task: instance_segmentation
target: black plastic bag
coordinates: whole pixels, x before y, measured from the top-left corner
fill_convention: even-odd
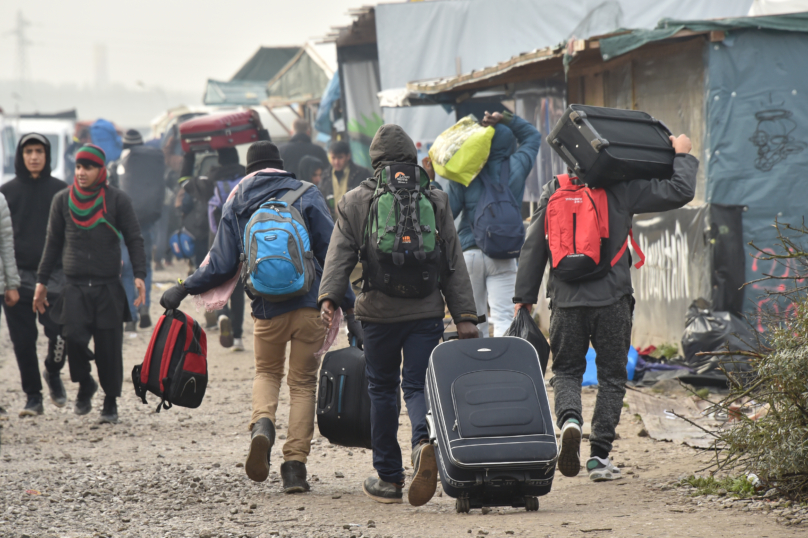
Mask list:
[[[543,375],[545,374],[550,354],[550,347],[546,339],[539,329],[529,312],[524,308],[520,308],[512,323],[503,336],[513,336],[521,338],[529,342],[535,349],[539,357]]]

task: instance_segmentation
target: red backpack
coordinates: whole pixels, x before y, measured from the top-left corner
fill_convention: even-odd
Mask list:
[[[638,270],[644,263],[645,258],[635,241],[631,228],[622,247],[613,258],[609,259],[610,247],[608,201],[606,190],[600,188],[590,189],[587,185],[575,185],[567,174],[558,175],[559,187],[550,197],[545,214],[545,231],[550,253],[551,267],[554,277],[566,282],[575,282],[598,279],[604,277],[623,255],[630,241],[640,260],[635,266]]]
[[[161,408],[168,409],[175,405],[192,408],[200,407],[204,396],[208,379],[206,355],[207,351],[206,334],[197,322],[179,310],[168,310],[158,321],[153,333],[143,363],[134,367],[132,377],[136,394],[146,403],[146,393],[150,392],[162,398],[156,410],[159,414]]]

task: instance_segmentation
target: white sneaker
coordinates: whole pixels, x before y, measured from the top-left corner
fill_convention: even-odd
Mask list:
[[[582,436],[582,430],[580,425],[575,420],[567,420],[562,428],[560,438],[561,441],[558,459],[558,469],[564,476],[571,477],[577,476],[580,470],[580,447]]]
[[[240,352],[245,350],[242,338],[234,338],[233,340],[233,344],[231,348],[231,350],[235,352],[236,351]]]
[[[622,478],[621,470],[611,463],[609,458],[603,459],[594,456],[589,458],[586,464],[590,480],[595,482],[617,480]]]

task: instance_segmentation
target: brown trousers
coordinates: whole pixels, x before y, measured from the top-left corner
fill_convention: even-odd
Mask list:
[[[290,408],[287,438],[283,448],[284,461],[298,461],[306,463],[313,437],[319,360],[313,356],[323,344],[325,333],[318,310],[311,308],[303,308],[266,320],[256,319],[254,330],[255,370],[250,428],[261,418],[268,418],[275,424],[281,383],[284,376],[287,343],[291,343],[287,382],[290,393]]]

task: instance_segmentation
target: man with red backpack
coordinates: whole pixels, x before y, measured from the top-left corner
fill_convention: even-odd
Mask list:
[[[554,376],[551,380],[555,396],[555,412],[562,436],[557,468],[566,476],[576,476],[580,469],[580,447],[582,432],[581,384],[586,367],[586,355],[590,341],[597,354],[598,393],[591,425],[590,456],[586,464],[590,479],[597,482],[622,478],[620,471],[609,459],[625,393],[627,355],[630,345],[634,301],[630,274],[631,256],[627,247],[634,240],[631,231],[633,214],[676,210],[691,201],[695,193],[698,160],[690,154],[691,142],[686,135],[670,137],[676,154],[673,165],[674,173],[670,180],[637,180],[619,183],[600,189],[578,184],[576,176],[560,175],[546,186],[529,228],[519,261],[514,298],[515,308],[530,308],[536,303],[546,264],[550,261],[551,267],[547,290],[551,308],[550,335]],[[643,256],[635,246],[640,260],[636,265],[641,267]]]

